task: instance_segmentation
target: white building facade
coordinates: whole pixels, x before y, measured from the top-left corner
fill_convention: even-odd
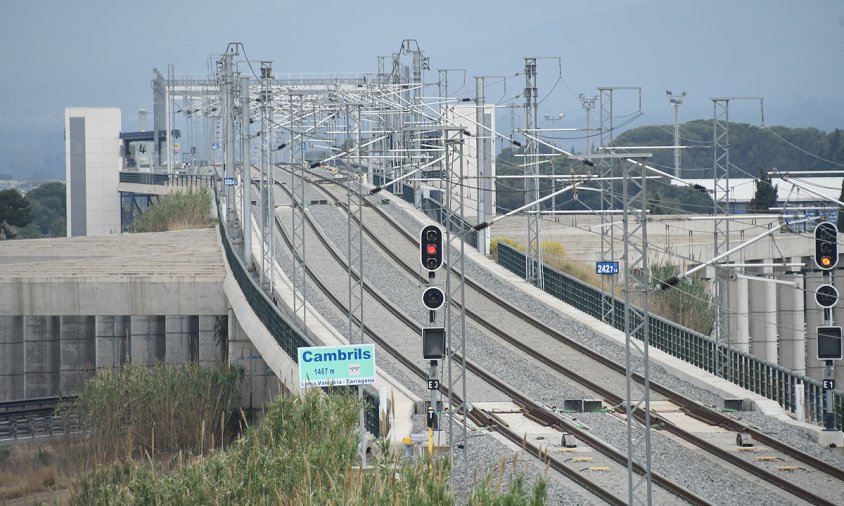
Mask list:
[[[105,107],[71,107],[65,109],[66,192],[67,198],[67,236],[94,236],[121,233],[120,215],[119,172],[122,166],[120,133],[121,123],[121,113],[119,108]]]

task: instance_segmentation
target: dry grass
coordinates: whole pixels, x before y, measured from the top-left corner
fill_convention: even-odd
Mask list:
[[[238,386],[243,377],[243,370],[226,367],[202,368],[195,364],[184,364],[177,367],[160,365],[155,367],[127,366],[114,371],[104,372],[90,380],[75,404],[60,407],[60,412],[69,413],[87,421],[88,433],[56,436],[50,440],[0,447],[0,506],[14,500],[22,504],[58,503],[58,497],[66,504],[70,494],[66,491],[74,488],[82,473],[118,462],[125,462],[153,455],[156,472],[170,471],[185,455],[205,452],[233,439],[230,418],[235,411]]]
[[[696,278],[686,278],[670,292],[655,292],[650,301],[650,312],[708,336],[711,331],[714,318],[714,310],[711,301],[711,294],[706,282]],[[597,288],[601,288],[602,282],[607,284],[603,287],[618,297],[623,297],[623,291],[616,276],[601,276],[596,273],[594,262],[585,262],[570,258],[562,244],[545,240],[542,244],[542,259],[545,264]],[[661,280],[677,274],[675,266],[666,264],[651,264],[651,279]],[[523,245],[511,239],[502,238],[492,242],[491,253],[497,262],[498,242],[503,242],[521,251],[525,249]],[[634,293],[633,304],[642,304]]]
[[[35,494],[69,488],[76,480],[76,467],[72,461],[65,458],[61,453],[59,442],[49,443],[22,443],[12,447],[6,447],[0,448],[0,504],[12,504],[11,499],[29,498]]]

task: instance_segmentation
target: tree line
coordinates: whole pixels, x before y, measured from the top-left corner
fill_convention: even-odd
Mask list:
[[[24,195],[16,189],[9,189],[0,191],[0,240],[17,238],[22,239],[49,237],[66,237],[66,188],[64,182],[50,182],[42,184]]]
[[[776,187],[771,186],[767,170],[795,171],[844,169],[844,141],[840,128],[828,133],[814,128],[761,127],[740,123],[729,123],[730,178],[755,177],[763,184],[757,186],[757,195],[748,207],[750,211],[764,211],[776,201]],[[704,189],[672,185],[668,178],[647,181],[647,206],[653,214],[696,213],[711,213],[714,205],[710,196]],[[680,126],[681,145],[691,147],[682,151],[681,167],[683,179],[709,179],[713,177],[714,156],[713,147],[713,125],[711,120],[693,120]],[[672,126],[645,126],[625,131],[615,139],[615,146],[670,146],[674,144]],[[593,182],[579,185],[577,190],[564,193],[556,198],[554,210],[600,210],[601,204],[601,183]],[[603,168],[562,157],[542,157],[539,172],[544,175],[554,174],[599,175]],[[496,199],[499,212],[504,212],[524,205],[526,189],[522,179],[499,180],[496,185]],[[495,162],[498,175],[523,175],[525,170],[524,147],[504,149]],[[648,164],[670,174],[674,172],[673,149],[654,150]],[[539,183],[541,197],[562,188],[569,183],[542,178]],[[616,208],[620,208],[621,182],[616,180],[612,185]],[[540,145],[540,154],[551,154],[551,148]],[[542,203],[542,210],[552,210],[551,200]],[[616,164],[612,174],[619,177],[623,170]]]
[[[758,166],[770,170],[777,169],[783,171],[830,170],[844,166],[844,141],[840,128],[828,133],[814,128],[790,128],[779,126],[761,127],[744,123],[729,123],[729,139],[730,177],[755,177]],[[712,148],[714,128],[711,120],[695,120],[680,125],[680,145],[691,147],[682,151],[682,176],[689,179],[713,177],[714,156]],[[616,146],[669,146],[674,144],[672,126],[645,126],[625,131],[615,139]],[[650,163],[673,174],[673,150],[654,150]]]

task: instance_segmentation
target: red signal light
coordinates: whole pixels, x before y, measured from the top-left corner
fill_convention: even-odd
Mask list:
[[[427,254],[431,255],[435,255],[437,252],[437,246],[433,244],[429,244],[428,246],[427,244]]]

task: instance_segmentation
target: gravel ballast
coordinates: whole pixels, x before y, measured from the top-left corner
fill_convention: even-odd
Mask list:
[[[485,333],[469,325],[466,334],[467,349],[472,349],[470,360],[501,377],[533,399],[551,406],[559,406],[564,399],[587,397],[583,390],[553,374],[545,372],[492,341]],[[690,488],[720,504],[741,504],[758,503],[761,497],[783,503],[783,498],[758,485],[754,501],[741,503],[732,486],[750,490],[746,478],[731,475],[726,483],[724,476],[731,473],[711,462],[712,469],[698,470],[698,459],[692,451],[662,437],[659,443],[654,445],[654,461],[671,473],[672,479],[702,487],[698,490]],[[625,352],[622,346],[598,334],[588,327],[568,318],[493,275],[467,258],[466,265],[467,275],[518,308],[564,334],[622,364]],[[364,244],[365,276],[384,295],[418,322],[426,323],[427,311],[422,310],[420,301],[421,285],[408,279],[365,240]],[[735,417],[756,427],[765,427],[765,431],[786,437],[793,446],[844,467],[844,459],[812,443],[802,431],[758,413],[735,413]],[[311,206],[308,211],[341,253],[345,257],[347,235],[345,214],[330,206]],[[478,469],[495,467],[502,456],[512,459],[512,450],[494,438],[480,435],[470,441],[469,450],[472,464]],[[716,395],[691,385],[669,374],[662,367],[651,365],[651,379],[711,407],[718,407],[721,401]],[[604,439],[622,449],[626,448],[626,425],[606,415],[589,414],[588,423]],[[427,398],[428,392],[421,380],[403,371],[403,367],[379,353],[378,366],[400,381],[421,398]],[[309,287],[308,302],[342,333],[347,334],[347,318],[313,288]],[[580,504],[594,502],[593,498],[584,502],[583,492],[562,480],[554,479],[549,489],[549,504]],[[417,219],[395,204],[382,205],[395,219],[414,234],[421,226]],[[292,268],[289,252],[278,256],[279,263],[289,276]],[[324,198],[321,194],[309,189],[307,198]]]

